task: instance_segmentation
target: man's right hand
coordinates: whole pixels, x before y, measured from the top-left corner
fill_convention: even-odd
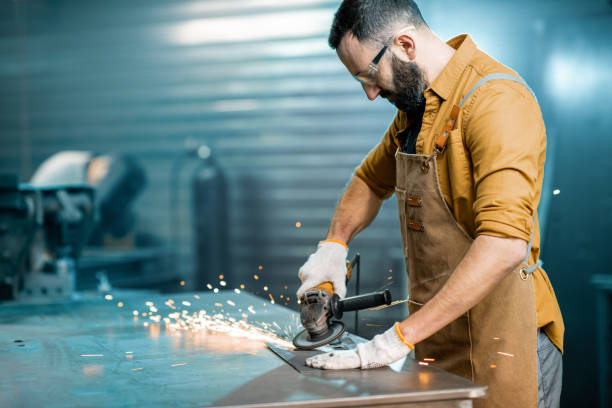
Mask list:
[[[338,294],[340,298],[344,298],[346,294],[346,275],[347,273],[346,260],[348,248],[345,244],[331,240],[327,240],[319,242],[317,251],[309,256],[308,261],[299,269],[299,277],[303,283],[297,291],[298,300],[308,290],[315,287],[324,282],[331,282],[333,286],[334,292]]]

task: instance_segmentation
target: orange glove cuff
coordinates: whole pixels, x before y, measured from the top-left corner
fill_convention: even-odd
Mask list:
[[[327,239],[320,242],[323,242],[321,243],[328,242],[333,242],[339,244],[343,246],[347,249],[348,249],[348,245],[345,243],[339,240],[331,239]]]
[[[403,335],[401,331],[399,322],[396,322],[394,326],[395,328],[395,330],[399,338],[402,342],[403,343],[412,350],[416,347],[415,346],[407,341]]]

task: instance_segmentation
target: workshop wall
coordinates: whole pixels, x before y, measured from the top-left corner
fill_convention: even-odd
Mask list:
[[[370,103],[327,45],[327,34],[338,1],[217,1],[193,2],[136,1],[85,2],[66,0],[2,3],[0,79],[6,90],[0,93],[1,171],[18,171],[25,182],[41,162],[56,151],[70,149],[132,154],[145,168],[149,185],[136,204],[140,230],[171,244],[178,253],[169,267],[147,280],[175,282],[166,290],[206,290],[206,282],[217,286],[221,273],[232,289],[240,284],[262,296],[288,296],[294,308],[298,269],[325,234],[337,199],[355,167],[380,138],[395,112],[385,101]],[[189,156],[202,142],[210,146],[227,182],[228,250],[222,269],[208,272],[208,278],[195,275],[191,178],[201,163],[196,154]],[[363,254],[363,290],[392,285],[395,298],[405,297],[406,288],[394,200],[389,201],[372,227],[351,246]],[[404,307],[395,307],[395,312],[383,314],[390,322],[404,314]],[[171,200],[177,204],[178,216],[171,216]]]
[[[213,285],[219,272],[231,277],[232,284],[245,283],[247,289],[265,297],[265,285],[280,304],[280,294],[292,297],[297,286],[295,272],[326,231],[337,198],[356,165],[378,141],[395,113],[386,101],[369,102],[327,45],[327,31],[339,1],[311,0],[274,1],[220,0],[171,2],[160,0],[87,2],[30,0],[0,3],[0,172],[13,171],[26,181],[45,158],[62,149],[130,153],[146,168],[149,184],[137,203],[139,229],[180,250],[174,264],[158,273],[175,282],[185,280],[187,289],[204,290],[205,281],[195,280],[191,176],[201,161],[186,154],[202,143],[209,145],[227,179],[229,234],[227,269],[210,274]],[[443,39],[468,31],[482,49],[520,72],[538,95],[548,129],[548,149],[545,188],[540,209],[545,267],[557,294],[566,323],[563,407],[597,405],[594,299],[589,277],[596,273],[610,274],[612,253],[607,237],[612,227],[611,141],[609,108],[612,95],[609,70],[612,60],[612,8],[606,0],[517,2],[437,0],[419,3],[429,24]],[[374,290],[389,285],[396,299],[406,295],[395,202],[387,201],[378,219],[351,246],[363,256],[362,290]],[[381,313],[363,312],[366,336],[402,316],[406,309],[394,308]],[[170,193],[177,190],[178,223],[169,214]]]

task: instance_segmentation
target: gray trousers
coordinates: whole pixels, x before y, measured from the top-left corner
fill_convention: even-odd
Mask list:
[[[562,355],[559,349],[550,340],[543,330],[538,329],[537,344],[538,366],[538,408],[558,408],[560,405],[560,400],[562,384]]]

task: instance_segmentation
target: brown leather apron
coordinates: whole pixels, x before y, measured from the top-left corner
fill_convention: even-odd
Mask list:
[[[415,354],[417,360],[434,359],[433,365],[488,387],[488,398],[474,401],[474,407],[537,407],[537,332],[536,309],[533,281],[529,275],[539,264],[528,266],[527,262],[531,246],[531,242],[524,264],[508,275],[476,306],[430,337],[416,345]],[[444,134],[438,139],[432,156],[396,153],[397,182],[396,187],[402,236],[410,288],[410,312],[414,313],[440,290],[474,241],[457,223],[444,199],[439,186],[436,157],[444,152],[448,134]],[[445,132],[450,132],[458,116],[460,108],[476,87],[491,79],[509,79],[524,83],[516,78],[495,74],[474,86],[459,106],[455,106]]]

